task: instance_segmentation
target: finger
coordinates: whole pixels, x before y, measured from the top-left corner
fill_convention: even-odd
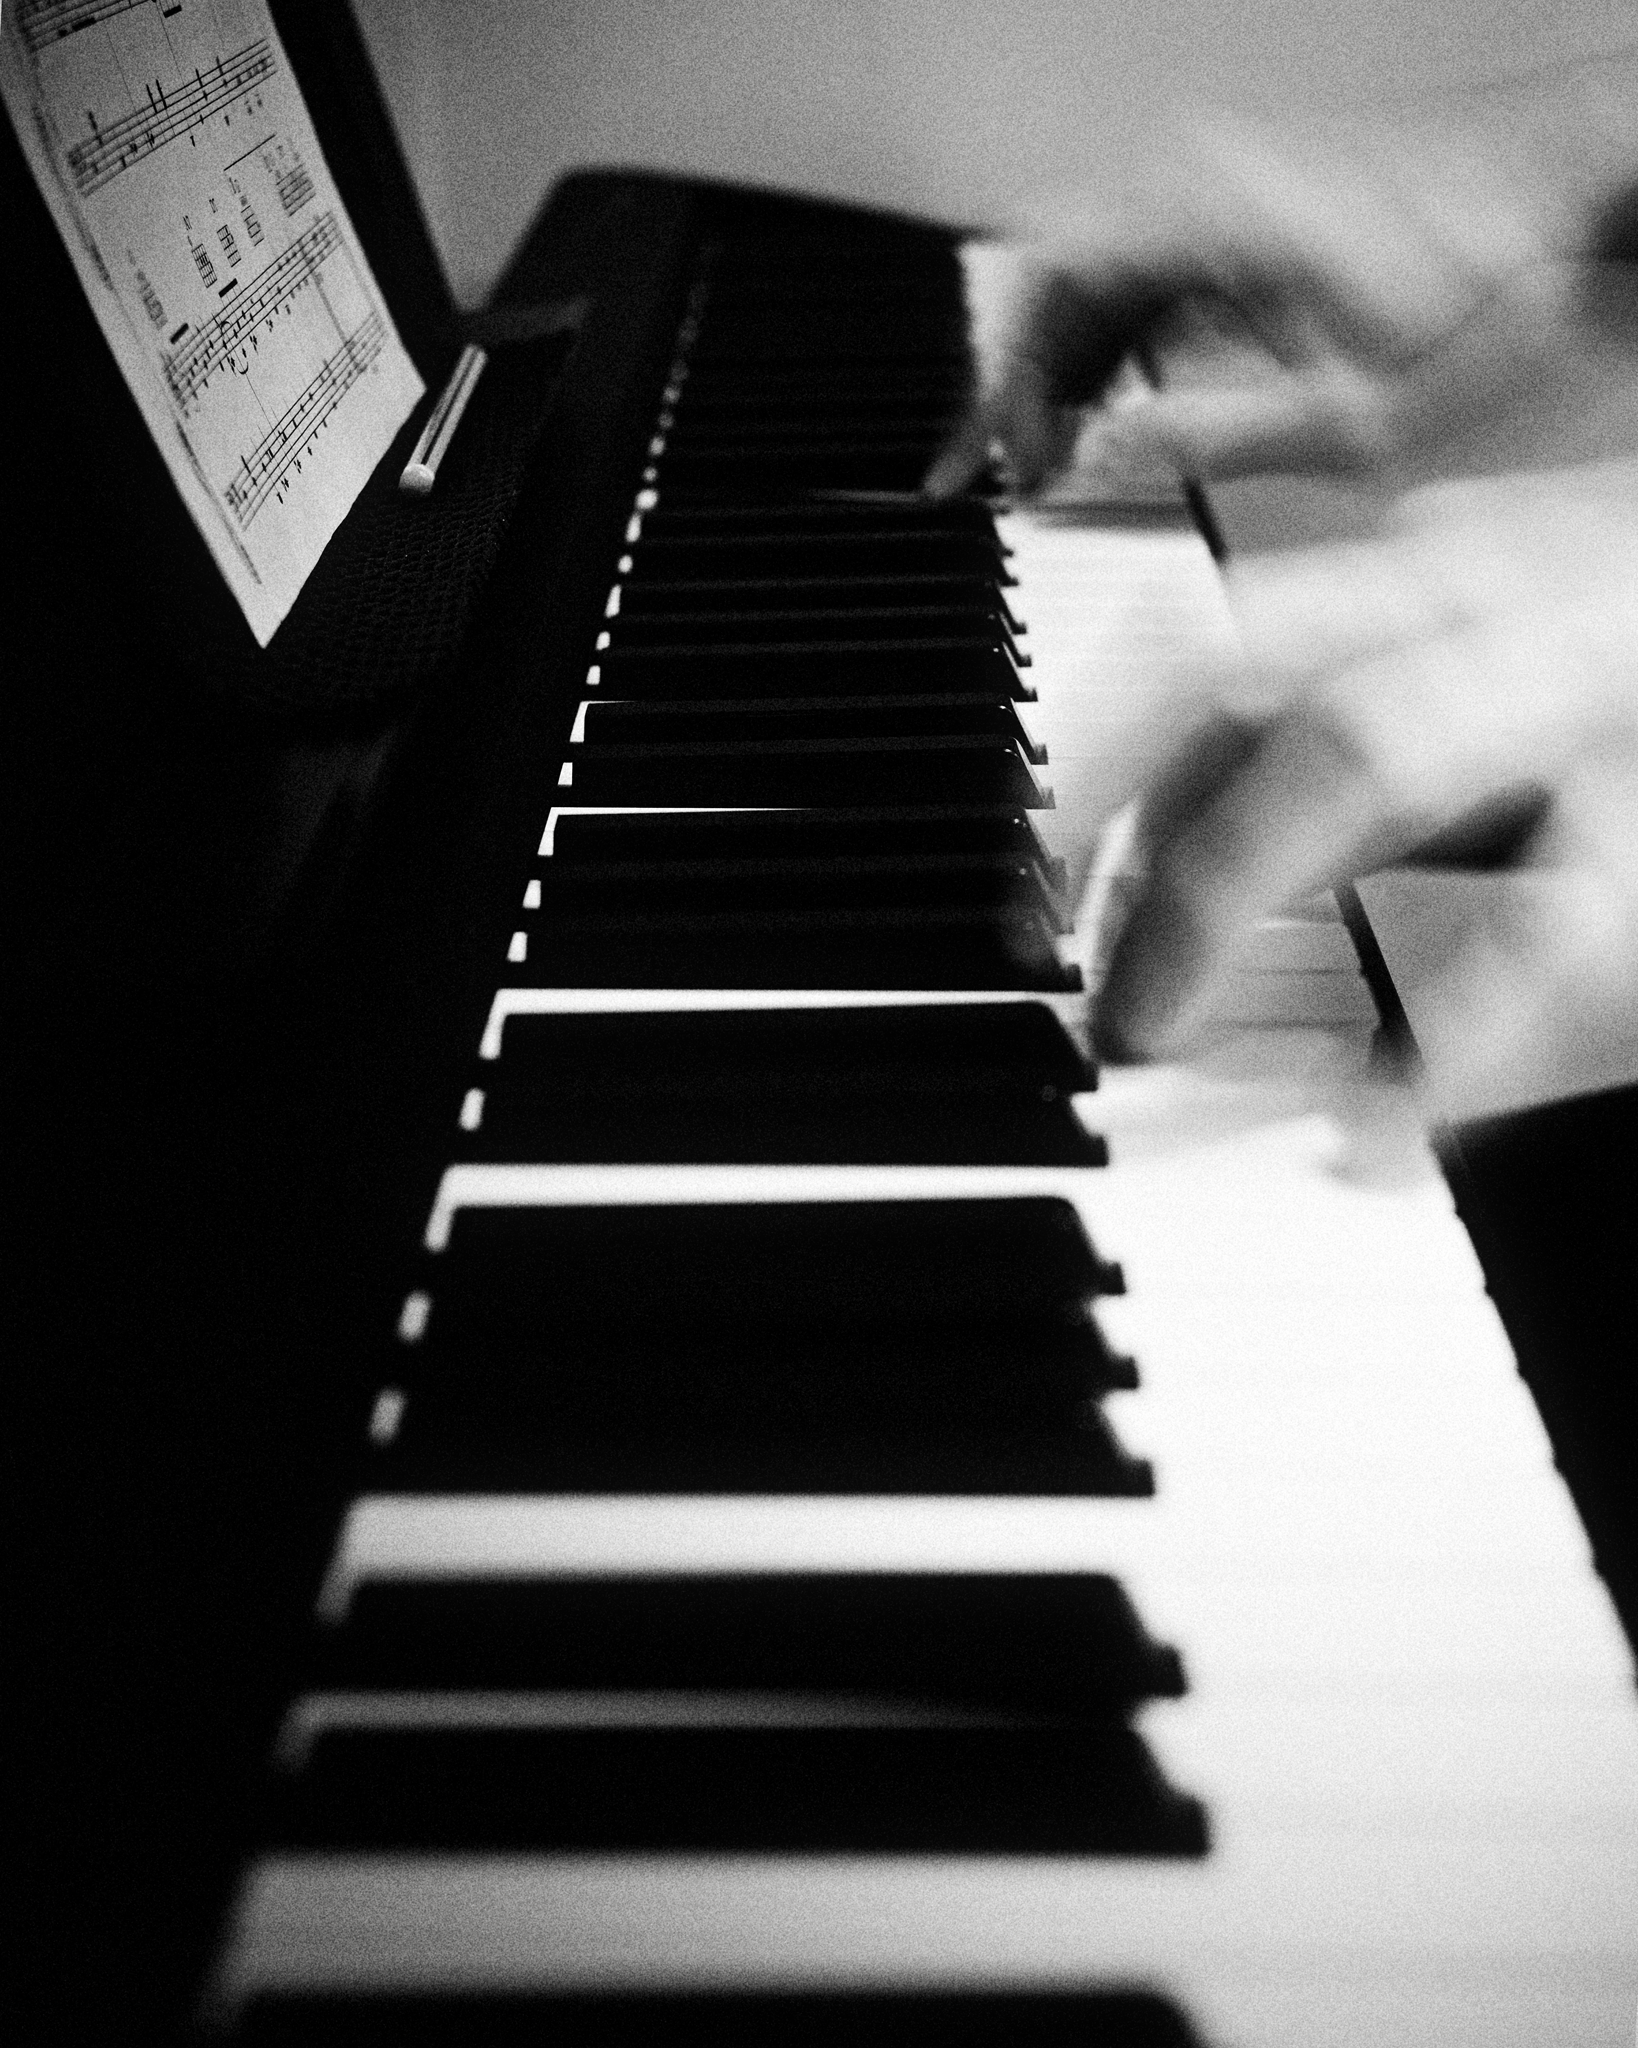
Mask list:
[[[928,496],[942,500],[969,488],[993,460],[998,460],[1009,489],[1019,498],[1032,496],[1068,467],[1080,429],[1079,409],[1056,404],[1047,396],[1040,375],[1032,365],[1016,365],[1006,383],[971,407],[928,471],[921,487]]]
[[[1258,474],[1326,472],[1347,475],[1376,467],[1390,455],[1387,410],[1372,385],[1359,374],[1332,369],[1320,374],[1289,373],[1253,386],[1167,390],[1119,407],[1101,418],[1094,443],[1097,455],[1138,467],[1164,463],[1183,476],[1222,479]]]
[[[1251,925],[1297,895],[1411,856],[1448,828],[1491,823],[1533,783],[1561,778],[1569,744],[1554,660],[1565,634],[1560,620],[1531,618],[1523,627],[1501,635],[1485,625],[1417,640],[1329,677],[1250,729],[1254,736],[1237,761],[1230,719],[1214,747],[1194,741],[1158,781],[1148,812],[1149,864],[1099,997],[1096,1035],[1111,1056],[1144,1057],[1186,1050],[1238,942]],[[1630,813],[1610,829],[1613,860],[1631,838]]]
[[[1088,291],[1038,250],[1018,244],[972,243],[962,249],[962,268],[978,393],[928,472],[923,488],[942,497],[968,486],[998,451],[1014,492],[1030,496],[1068,465],[1086,405],[1098,398],[1164,302],[1146,288],[1104,276],[1098,290]]]
[[[1234,744],[1224,744],[1216,760],[1185,765],[1201,770],[1210,792],[1192,814],[1184,801],[1185,773],[1166,783],[1159,794],[1164,817],[1098,999],[1093,1037],[1109,1058],[1145,1059],[1185,1051],[1239,940],[1258,918],[1351,868],[1361,848],[1382,839],[1382,794],[1344,726],[1302,708],[1269,721],[1235,759]],[[1211,769],[1220,779],[1210,790]]]
[[[1203,816],[1246,767],[1264,736],[1266,717],[1240,717],[1216,707],[1199,720],[1194,729],[1174,745],[1154,773],[1142,798],[1138,832],[1141,863],[1148,865],[1195,820]]]

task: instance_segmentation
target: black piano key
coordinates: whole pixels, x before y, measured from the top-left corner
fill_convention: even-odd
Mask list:
[[[939,432],[947,428],[951,415],[952,380],[936,371],[880,384],[781,383],[757,379],[747,384],[742,403],[735,405],[718,382],[708,378],[661,410],[657,430],[668,438],[679,433],[750,441],[787,432],[814,433],[843,429],[861,436],[903,430]]]
[[[1033,861],[1011,853],[712,861],[556,863],[542,876],[539,906],[514,913],[527,927],[537,915],[544,931],[567,917],[768,912],[805,916],[824,911],[877,912],[915,909],[1015,911],[1066,932],[1071,924],[1062,898]]]
[[[618,615],[622,620],[654,614],[751,613],[805,609],[868,611],[884,608],[929,608],[952,604],[959,610],[991,611],[1015,632],[1020,630],[995,576],[946,571],[922,576],[878,572],[850,577],[809,574],[786,578],[634,579],[628,587],[622,580]]]
[[[976,577],[1005,580],[1003,555],[993,536],[980,532],[923,533],[914,530],[848,531],[818,534],[754,531],[733,533],[663,530],[645,521],[640,540],[633,545],[628,566],[623,560],[619,572],[623,588],[642,585],[646,580],[782,578],[788,575],[822,576],[919,575],[962,571]]]
[[[781,377],[797,382],[806,374],[840,381],[851,375],[864,386],[874,385],[883,373],[912,373],[949,378],[963,373],[966,350],[958,327],[944,317],[932,331],[895,337],[898,346],[884,345],[882,328],[849,321],[825,323],[810,305],[765,309],[771,316],[759,320],[750,310],[730,338],[723,336],[720,323],[690,349],[688,382],[705,381],[714,373],[725,383]]]
[[[788,1089],[796,1100],[811,1087],[827,1099],[854,1087],[939,1097],[949,1090],[1006,1100],[1058,1100],[1096,1086],[1096,1069],[1047,1006],[1027,1002],[968,1005],[922,1004],[896,1007],[517,1016],[510,1021],[490,1086],[541,1100],[569,1100],[582,1091],[623,1088],[656,1103],[703,1088],[713,1095],[728,1087]]]
[[[1096,1404],[1086,1404],[1055,1427],[1029,1430],[923,1428],[863,1433],[855,1422],[824,1432],[769,1430],[750,1415],[725,1415],[714,1429],[695,1413],[661,1428],[653,1417],[634,1414],[593,1430],[577,1429],[546,1401],[489,1398],[460,1378],[460,1360],[442,1360],[454,1367],[447,1379],[434,1376],[407,1394],[395,1440],[372,1455],[368,1482],[375,1493],[539,1494],[544,1493],[868,1496],[897,1495],[1143,1499],[1156,1492],[1149,1461],[1128,1456]],[[686,1382],[693,1360],[674,1355],[676,1376]],[[622,1378],[617,1360],[609,1376]]]
[[[570,758],[573,800],[589,804],[849,804],[903,801],[912,790],[936,802],[980,801],[1044,807],[1048,797],[1017,744],[987,736],[932,735],[901,739],[677,742],[649,746],[612,744],[575,747]]]
[[[394,1351],[393,1371],[410,1389],[405,1428],[421,1442],[441,1428],[492,1438],[510,1426],[531,1443],[547,1430],[569,1431],[581,1442],[688,1433],[701,1440],[855,1443],[873,1433],[904,1442],[958,1443],[965,1436],[1060,1437],[1078,1426],[1103,1393],[1136,1385],[1133,1363],[1110,1349],[1095,1321],[1085,1315],[1001,1331],[934,1327],[924,1332],[811,1336],[746,1331],[726,1341],[714,1326],[677,1336],[670,1330],[605,1332],[555,1325],[472,1329],[470,1320],[447,1294],[432,1299],[424,1338]]]
[[[656,503],[642,513],[642,535],[645,548],[655,541],[792,539],[804,545],[831,539],[862,539],[876,547],[897,536],[977,541],[994,557],[1004,552],[995,532],[993,510],[987,502],[969,497],[934,502],[915,494],[880,496],[766,494],[737,498],[727,495],[708,502],[688,502],[660,492]]]
[[[1181,2011],[1159,1994],[1127,1990],[915,1992],[811,1991],[497,1994],[473,1988],[464,1992],[400,1994],[379,1998],[318,1993],[263,1995],[251,2002],[236,2033],[251,2048],[521,2048],[694,2048],[707,2041],[715,2048],[1199,2048],[1198,2038]]]
[[[1036,692],[1029,678],[991,641],[964,648],[944,668],[917,651],[903,664],[886,664],[874,653],[858,664],[845,658],[794,665],[789,657],[685,664],[679,669],[677,657],[614,659],[603,682],[606,651],[594,665],[597,679],[587,681],[585,702],[688,702],[677,695],[677,677],[702,685],[693,701],[810,706],[887,696],[908,701],[955,699],[988,704],[1036,701]]]
[[[669,405],[685,403],[697,394],[724,405],[737,388],[755,396],[771,391],[839,390],[866,393],[884,388],[900,393],[959,394],[964,370],[951,349],[952,334],[947,322],[907,334],[902,352],[883,350],[881,333],[834,317],[832,309],[812,301],[788,302],[777,308],[779,333],[747,313],[745,329],[729,343],[708,344],[704,335],[673,385]]]
[[[806,366],[746,362],[738,367],[743,378],[743,408],[731,403],[732,380],[724,367],[692,373],[678,384],[658,415],[657,430],[663,436],[679,429],[725,439],[753,438],[792,421],[804,429],[825,428],[865,440],[901,424],[921,431],[944,432],[962,404],[961,386],[947,366],[929,363],[897,367],[856,363],[825,372]]]
[[[566,1104],[503,1097],[485,1108],[482,1127],[463,1142],[458,1156],[493,1160],[599,1163],[704,1163],[1034,1165],[1094,1168],[1107,1164],[1108,1146],[1064,1105],[1003,1105],[951,1091],[907,1107],[888,1096],[859,1091],[831,1102],[793,1102],[783,1089],[758,1106],[722,1093],[637,1105],[619,1093],[583,1095]]]
[[[651,744],[721,740],[734,743],[804,739],[865,739],[955,735],[992,737],[1020,747],[1034,765],[1044,763],[1047,754],[1024,729],[1011,698],[984,691],[898,694],[876,693],[816,698],[717,699],[622,699],[608,694],[584,699],[578,744]]]
[[[1093,1168],[1107,1164],[1108,1146],[1065,1106],[1004,1106],[951,1091],[908,1108],[889,1097],[859,1092],[828,1105],[815,1101],[791,1104],[782,1090],[774,1102],[758,1105],[707,1095],[639,1107],[619,1094],[585,1095],[566,1105],[502,1098],[485,1109],[482,1129],[468,1137],[458,1156],[495,1160],[600,1163],[704,1163],[1034,1165]]]
[[[660,647],[611,645],[598,650],[593,664],[600,680],[595,686],[616,697],[776,698],[845,695],[985,692],[1000,700],[1020,696],[1019,666],[995,634],[977,637],[924,640],[883,640],[866,644],[758,643]]]
[[[628,1334],[651,1344],[660,1332],[738,1340],[755,1331],[925,1331],[937,1328],[1025,1329],[1076,1316],[1091,1297],[1119,1289],[1118,1273],[1096,1255],[1073,1205],[1057,1197],[1031,1196],[982,1199],[529,1208],[466,1208],[454,1215],[449,1246],[432,1261],[434,1296],[469,1328],[551,1330],[565,1343],[580,1331],[609,1343]]]
[[[852,807],[821,811],[795,809],[607,816],[565,810],[556,821],[552,835],[553,859],[562,865],[609,861],[732,860],[964,856],[994,853],[1015,854],[1032,862],[1055,887],[1063,885],[1063,866],[1046,852],[1027,809],[1020,806],[930,806],[921,807]]]
[[[626,653],[645,648],[708,652],[720,646],[756,645],[773,648],[930,643],[942,646],[954,641],[1008,644],[1011,635],[998,607],[986,602],[952,602],[917,606],[880,603],[867,608],[790,600],[777,607],[621,611],[609,618],[606,629],[613,649]]]
[[[790,348],[744,347],[732,358],[701,353],[682,366],[667,391],[665,409],[680,411],[692,402],[718,407],[731,416],[733,394],[742,392],[751,406],[772,396],[835,394],[843,404],[856,396],[918,397],[930,404],[959,406],[963,391],[970,388],[970,374],[941,349],[898,357],[841,352],[826,359],[798,349],[789,335]]]
[[[810,1333],[749,1328],[727,1334],[706,1321],[689,1330],[586,1327],[586,1322],[485,1319],[446,1291],[433,1297],[422,1339],[395,1348],[391,1368],[413,1395],[398,1446],[442,1429],[488,1440],[511,1428],[530,1445],[554,1429],[584,1442],[682,1436],[737,1444],[857,1443],[875,1433],[895,1443],[959,1445],[967,1438],[1063,1439],[1089,1421],[1101,1430],[1097,1397],[1137,1384],[1132,1361],[1112,1351],[1089,1314],[1048,1316],[1007,1328],[933,1326],[921,1331]]]
[[[1049,921],[1017,913],[959,907],[951,909],[724,914],[690,917],[671,914],[565,921],[554,928],[549,942],[531,947],[527,966],[507,969],[513,985],[602,988],[653,987],[1010,990],[1073,993],[1083,986],[1079,969],[1059,963]]]
[[[704,418],[691,405],[680,405],[669,424],[662,421],[663,457],[662,476],[669,477],[678,458],[766,458],[775,462],[791,455],[801,461],[822,454],[899,449],[941,439],[948,429],[948,413],[944,405],[912,400],[863,416],[846,403],[824,406],[801,402],[734,421],[723,412]]]
[[[1106,1164],[1107,1148],[1070,1107],[1069,1096],[1094,1078],[1049,1012],[1038,1013],[1060,1043],[1025,1049],[1032,1019],[1014,1006],[998,1006],[993,1058],[945,1022],[973,1012],[924,1009],[925,1034],[903,1029],[896,1011],[696,1013],[514,1018],[507,1031],[506,1057],[487,1075],[480,1120],[467,1130],[468,1156],[515,1160]],[[1016,1062],[998,1056],[1010,1038],[1020,1051]]]
[[[687,393],[660,413],[650,448],[660,473],[662,490],[669,484],[673,456],[692,451],[820,450],[828,447],[866,449],[942,439],[959,404],[952,406],[945,380],[917,380],[867,393],[858,386],[758,384],[743,417],[734,418],[718,393]]]
[[[769,1851],[1190,1857],[1206,1852],[1205,1817],[1199,1802],[1170,1788],[1140,1736],[1117,1723],[1068,1726],[685,1726],[327,1730],[317,1735],[275,1809],[275,1835],[290,1845],[406,1849]]]
[[[856,441],[825,448],[790,443],[741,452],[732,448],[667,451],[660,479],[668,488],[711,491],[766,487],[809,489],[839,487],[901,491],[917,489],[943,437],[930,431],[912,439],[889,442]]]
[[[314,1682],[323,1689],[652,1690],[812,1694],[929,1703],[1005,1714],[1108,1720],[1151,1698],[1182,1696],[1185,1678],[1177,1653],[1149,1637],[1121,1584],[1101,1574],[779,1574],[623,1579],[493,1579],[368,1582],[355,1591],[343,1625],[324,1633]]]

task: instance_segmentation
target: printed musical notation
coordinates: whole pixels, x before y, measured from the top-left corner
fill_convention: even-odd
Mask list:
[[[68,169],[81,196],[88,196],[147,156],[196,129],[272,75],[276,66],[270,44],[263,38],[220,60],[207,72],[196,71],[193,77],[167,92],[158,82],[144,87],[145,101],[106,129],[95,129],[91,137],[68,151]]]
[[[385,324],[380,312],[372,312],[355,332],[345,337],[340,348],[324,362],[317,374],[256,445],[241,458],[241,471],[228,482],[224,496],[240,525],[247,528],[271,496],[285,488],[350,389],[379,356],[385,341]]]
[[[0,12],[0,86],[23,148],[108,341],[189,509],[260,642],[266,643],[424,387],[397,334],[337,191],[264,0],[25,0]]]
[[[278,312],[292,308],[297,294],[318,281],[324,264],[345,248],[334,212],[326,212],[236,292],[232,304],[219,313],[182,348],[165,358],[165,377],[178,407],[186,414],[209,387],[211,379],[256,339],[264,321],[270,333]]]
[[[154,0],[21,0],[20,23],[22,34],[30,50],[37,53],[49,44],[94,27],[114,16],[137,7],[154,4]]]
[[[281,206],[287,215],[294,215],[313,197],[314,189],[311,177],[299,158],[276,178],[276,189]]]

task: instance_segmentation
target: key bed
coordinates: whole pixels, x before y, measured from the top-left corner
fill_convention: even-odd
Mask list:
[[[247,1874],[210,2011],[249,2040],[622,2039],[704,2023],[723,2039],[931,2038],[1149,2043],[1398,2040],[1537,2042],[1614,2009],[1633,1859],[1615,1824],[1635,1811],[1630,1681],[1573,1527],[1440,1189],[1405,1203],[1406,1239],[1315,1173],[1315,1134],[1288,1127],[1192,1170],[1143,1152],[1144,1082],[1101,1088],[1066,1022],[1078,987],[1023,654],[1033,620],[982,501],[935,508],[870,495],[914,490],[967,373],[955,256],[939,238],[872,224],[786,247],[742,233],[705,250],[570,731],[549,763],[494,957],[499,992],[449,1117],[449,1159],[384,1357],[360,1484],[324,1584],[309,1673],[278,1740],[266,1847]],[[1525,1763],[1517,1801],[1458,1760],[1463,1732],[1492,1759],[1553,1749],[1569,1798],[1552,1811]],[[1312,1385],[1319,1367],[1377,1395],[1387,1428],[1351,1440]],[[1463,1455],[1396,1422],[1431,1402],[1474,1417]],[[1272,1308],[1258,1262],[1283,1234],[1297,1262]],[[1158,521],[1184,579],[1210,574],[1185,529]],[[1517,1537],[1498,1473],[1536,1484]]]

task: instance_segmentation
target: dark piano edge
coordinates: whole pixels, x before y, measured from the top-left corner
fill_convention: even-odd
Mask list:
[[[550,453],[527,482],[489,581],[483,615],[453,672],[411,706],[387,736],[377,770],[328,874],[295,901],[243,1006],[247,1042],[265,1066],[248,1087],[239,1123],[265,1150],[247,1203],[266,1232],[257,1357],[295,1363],[266,1446],[270,1459],[302,1454],[301,1500],[282,1502],[285,1541],[263,1620],[267,1644],[234,1735],[244,1793],[236,1823],[217,1830],[204,1889],[217,1903],[196,1947],[195,1984],[229,1924],[233,1880],[256,1837],[260,1772],[335,1531],[360,1472],[359,1406],[378,1386],[383,1333],[392,1329],[408,1266],[450,1151],[462,1058],[475,1049],[503,963],[504,932],[492,915],[530,859],[548,795],[521,766],[566,735],[642,468],[652,419],[699,252],[714,230],[742,213],[764,227],[795,217],[906,227],[947,243],[950,232],[883,214],[657,175],[573,172],[555,188],[490,301],[512,309],[569,290],[590,292],[590,307],[561,371],[539,441]],[[388,1115],[392,1104],[415,1106],[405,1129]],[[298,1276],[287,1300],[275,1299],[283,1274]]]

